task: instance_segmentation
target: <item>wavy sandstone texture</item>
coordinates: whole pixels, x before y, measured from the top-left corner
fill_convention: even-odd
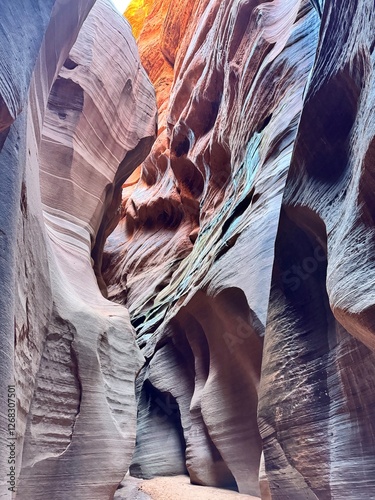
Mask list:
[[[236,488],[243,493],[262,494],[262,498],[318,499],[374,498],[374,329],[373,256],[374,208],[372,203],[374,154],[374,5],[371,1],[343,3],[338,0],[251,2],[224,1],[170,2],[155,0],[148,16],[136,27],[142,60],[156,86],[162,130],[138,176],[129,179],[123,190],[123,218],[107,242],[102,267],[110,298],[127,306],[146,360],[136,384],[139,404],[137,443],[130,472],[139,478],[188,472],[193,483]],[[173,72],[169,101],[160,82],[170,80]]]
[[[2,292],[0,296],[0,319],[1,323],[0,352],[1,407],[0,416],[1,447],[0,460],[0,498],[10,498],[11,493],[8,489],[6,474],[9,469],[5,444],[8,443],[6,398],[7,386],[14,383],[13,366],[20,370],[27,366],[28,373],[26,386],[18,385],[19,405],[29,404],[39,363],[42,342],[44,315],[51,307],[49,296],[50,290],[41,208],[38,204],[38,182],[30,178],[28,209],[30,216],[26,216],[26,191],[25,178],[27,170],[38,176],[36,157],[37,145],[40,139],[40,127],[50,87],[70,49],[93,2],[88,0],[70,5],[70,11],[65,0],[47,0],[35,8],[35,2],[25,1],[15,17],[13,1],[5,0],[1,7],[0,30],[1,41],[0,48],[0,167],[1,174],[0,191],[1,216],[0,221],[0,271]],[[22,338],[29,344],[34,356],[30,364],[30,356],[21,354],[16,358],[14,354],[14,345]],[[22,317],[22,309],[29,319],[20,328],[14,339],[15,317]],[[31,231],[26,234],[27,242],[26,248],[16,246],[22,239],[23,227]],[[28,108],[28,99],[38,95],[38,108]],[[36,336],[27,338],[27,323],[35,328]],[[28,302],[21,292],[28,287],[32,301]],[[66,15],[66,22],[62,25],[56,21]],[[18,449],[18,458],[21,454],[22,437]],[[48,58],[48,73],[44,68]],[[20,423],[20,435],[25,424]],[[38,288],[37,296],[31,293]],[[20,422],[24,420],[21,409]],[[17,459],[17,470],[21,462]],[[38,217],[31,220],[36,212]],[[23,301],[23,308],[18,305]],[[51,44],[54,39],[53,51]]]
[[[274,498],[343,499],[375,498],[375,381],[374,250],[375,84],[375,3],[367,0],[360,2],[326,2],[316,62],[306,99],[284,195],[275,252],[275,260],[265,341],[260,396],[259,423],[263,439],[266,469]]]
[[[145,477],[183,472],[186,467],[193,483],[238,488],[241,493],[259,494],[258,478],[262,445],[257,423],[257,398],[275,242],[282,195],[303,102],[303,93],[315,56],[319,25],[318,15],[308,2],[274,2],[265,4],[211,1],[199,3],[192,13],[187,2],[178,6],[179,17],[170,13],[164,22],[169,34],[185,17],[189,20],[182,40],[168,40],[169,53],[174,53],[174,80],[168,111],[166,132],[142,167],[142,178],[127,196],[124,219],[108,240],[105,273],[110,297],[127,305],[142,346],[156,329],[143,351],[147,361],[138,379],[139,411],[137,444],[130,473]]]
[[[11,219],[2,219],[1,269],[3,290],[1,302],[2,351],[2,381],[10,384],[14,323],[16,330],[14,359],[18,417],[17,499],[62,499],[73,498],[102,500],[111,497],[128,469],[134,446],[136,426],[136,407],[133,382],[142,362],[126,308],[103,298],[100,272],[102,251],[105,239],[116,224],[120,213],[121,185],[148,153],[155,137],[156,107],[154,90],[139,60],[137,48],[129,25],[107,0],[96,1],[61,1],[43,3],[43,7],[30,2],[28,22],[37,33],[43,28],[39,44],[25,66],[21,65],[1,83],[10,92],[1,94],[8,107],[1,106],[2,125],[8,127],[0,155],[2,167],[2,203],[7,202],[4,212],[12,211]],[[9,5],[9,17],[0,16],[2,29],[7,35],[17,33]],[[2,473],[9,468],[1,463],[1,498],[11,498]],[[14,63],[14,47],[19,46],[17,40],[11,40],[8,54],[10,71]],[[1,452],[1,460],[8,458]]]
[[[246,0],[134,0],[127,12],[139,47],[139,53],[129,25],[107,0],[24,0],[16,18],[12,1],[2,0],[0,22],[0,376],[2,395],[0,406],[0,498],[12,498],[7,482],[7,385],[17,385],[17,500],[99,500],[158,494],[168,480],[158,479],[146,484],[133,478],[188,474],[193,484],[226,488],[264,499],[314,500],[375,499],[374,247],[375,135],[375,8],[373,0]]]

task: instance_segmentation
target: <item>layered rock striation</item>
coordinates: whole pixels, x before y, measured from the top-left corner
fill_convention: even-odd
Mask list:
[[[375,120],[374,109],[374,41],[375,15],[373,2],[355,2],[345,6],[339,2],[326,2],[316,60],[305,102],[283,199],[275,251],[275,259],[266,332],[260,393],[259,422],[263,439],[266,471],[270,482],[272,498],[309,498],[330,499],[374,497],[374,396],[374,302],[373,289],[374,209],[371,197],[373,186]]]
[[[34,29],[44,26],[45,34],[24,68],[20,61],[16,74],[10,73],[5,83],[13,92],[14,107],[1,107],[16,119],[5,123],[8,127],[0,155],[0,163],[9,167],[2,169],[2,201],[13,214],[3,231],[2,264],[8,261],[8,267],[2,271],[2,301],[6,314],[2,315],[2,355],[8,362],[1,365],[5,382],[13,383],[11,361],[14,355],[14,381],[17,395],[17,499],[110,498],[127,471],[134,447],[136,426],[136,406],[134,392],[134,380],[142,362],[126,308],[105,299],[100,272],[102,251],[105,239],[120,217],[121,185],[148,153],[155,137],[156,107],[154,90],[140,62],[136,45],[129,25],[107,0],[74,2],[63,0],[30,7],[34,15],[27,20]],[[14,18],[2,17],[1,24],[6,33],[15,34]],[[3,473],[8,467],[1,467],[2,499],[10,495]],[[14,52],[8,51],[9,67],[14,66]],[[14,325],[15,329],[14,354],[12,353]],[[4,103],[8,96],[4,90]]]
[[[315,57],[320,17],[308,2],[243,3],[203,1],[192,10],[182,2],[179,16],[168,14],[163,27],[173,33],[186,16],[187,22],[182,38],[175,41],[163,31],[160,51],[166,61],[173,65],[174,77],[168,109],[166,130],[143,165],[140,182],[126,187],[125,218],[108,240],[105,271],[110,298],[126,304],[138,333],[147,360],[138,380],[139,408],[137,444],[130,473],[144,477],[180,473],[187,469],[193,483],[236,488],[242,493],[259,494],[259,469],[262,446],[257,421],[258,390],[276,234],[283,191],[303,103],[303,94]]]
[[[151,153],[140,169],[140,178],[130,178],[123,191],[124,217],[107,242],[103,269],[110,299],[128,306],[146,361],[136,383],[139,403],[137,443],[130,471],[134,476],[147,477],[188,472],[193,483],[228,487],[267,498],[361,498],[372,494],[373,460],[372,290],[372,149],[373,137],[374,3],[351,2],[350,8],[337,1],[220,2],[178,3],[155,2],[138,29],[142,57],[158,90],[162,76],[173,79],[167,107],[159,89],[159,103],[165,125]],[[167,13],[159,33],[160,13]],[[158,74],[151,65],[158,58]]]
[[[45,1],[36,10],[33,2],[24,2],[16,17],[14,13],[14,2],[3,1],[0,25],[1,43],[0,82],[0,158],[1,174],[0,191],[1,216],[0,223],[1,245],[0,271],[2,291],[0,301],[1,336],[0,341],[0,376],[2,393],[0,417],[1,440],[0,467],[1,472],[0,485],[2,498],[8,498],[11,494],[6,474],[9,470],[7,447],[9,436],[8,430],[7,395],[9,385],[14,385],[13,367],[20,369],[26,363],[31,374],[30,386],[18,388],[22,399],[29,399],[32,391],[38,364],[38,349],[41,343],[31,339],[36,361],[24,363],[14,355],[14,347],[17,342],[14,334],[16,314],[20,318],[21,312],[16,303],[22,296],[17,284],[26,277],[27,270],[23,268],[25,260],[29,260],[28,268],[33,272],[32,284],[39,289],[39,300],[35,297],[35,305],[39,316],[32,318],[28,303],[24,299],[24,310],[29,309],[29,319],[39,330],[39,322],[43,322],[44,296],[48,296],[48,286],[44,286],[44,279],[48,271],[44,247],[32,234],[28,236],[29,240],[28,250],[17,246],[26,217],[22,212],[26,202],[26,190],[25,183],[26,167],[30,162],[31,151],[35,151],[40,140],[40,123],[35,120],[35,131],[27,127],[38,114],[37,108],[28,110],[28,102],[32,95],[38,94],[41,116],[44,111],[45,101],[54,78],[67,55],[93,2],[83,1],[72,7],[64,25],[56,29],[56,19],[66,14],[66,1]],[[48,57],[49,72],[40,70]],[[41,234],[39,221],[33,233]],[[55,38],[54,51],[47,43]],[[26,337],[25,329],[20,328],[19,335]],[[30,191],[39,185],[34,179]],[[17,460],[17,470],[21,461]],[[39,220],[43,217],[40,210]],[[29,258],[34,253],[34,259]]]
[[[0,377],[3,395],[15,385],[17,409],[16,499],[118,499],[134,493],[140,478],[187,474],[193,484],[225,488],[264,499],[344,499],[375,498],[374,421],[374,210],[373,203],[375,148],[374,135],[375,8],[373,1],[306,0],[240,1],[134,0],[127,11],[138,46],[127,23],[108,0],[47,0],[43,2],[25,2],[17,18],[9,1],[3,2],[0,23],[0,284]],[[6,397],[0,402],[0,444],[4,450],[10,438]],[[0,452],[0,498],[10,498],[7,455]]]

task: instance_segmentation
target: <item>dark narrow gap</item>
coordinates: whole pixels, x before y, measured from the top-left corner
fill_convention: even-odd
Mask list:
[[[263,361],[267,374],[278,373],[278,378],[270,392],[261,396],[259,414],[261,419],[276,430],[276,441],[283,444],[283,449],[287,462],[301,474],[309,487],[322,500],[331,500],[329,477],[330,450],[329,441],[330,395],[328,373],[331,345],[334,341],[335,329],[335,321],[330,308],[326,285],[327,260],[326,251],[326,234],[323,222],[310,210],[299,208],[282,209],[275,249],[275,260],[269,309],[268,325],[276,324],[277,328],[271,337],[266,337],[266,349]],[[278,493],[288,487],[287,481],[294,478],[285,479],[285,484],[273,482],[272,455],[279,452],[265,439],[264,444],[265,456],[269,474],[271,492],[279,499]],[[314,468],[300,456],[301,447],[288,444],[296,442],[303,443],[309,442],[309,452]],[[319,426],[313,440],[305,433],[312,421],[317,422],[318,414]],[[304,393],[308,395],[305,400],[294,386],[302,377],[304,381]],[[274,414],[277,407],[278,415]],[[281,358],[280,352],[285,353]],[[263,372],[262,377],[268,376]]]
[[[221,236],[223,237],[235,220],[242,216],[248,208],[252,202],[255,190],[253,187],[250,192],[246,196],[235,208],[223,225],[222,230]]]
[[[144,323],[146,319],[146,316],[144,315],[140,315],[142,316],[137,316],[131,320],[131,322],[134,328],[136,329]]]
[[[261,133],[267,126],[270,122],[272,118],[272,113],[271,113],[259,123],[256,129],[257,134],[258,133]]]
[[[67,69],[72,70],[74,69],[79,65],[71,59],[69,58],[67,58],[63,66]]]
[[[147,426],[146,432],[153,428],[156,431],[163,432],[167,437],[172,434],[177,437],[180,449],[177,451],[179,455],[179,460],[181,464],[185,462],[185,454],[186,446],[181,421],[181,416],[178,403],[171,393],[158,390],[148,379],[145,379],[142,386],[138,405],[137,432],[137,438],[132,462],[129,469],[130,476],[147,479],[160,475],[171,475],[169,468],[172,464],[167,465],[160,463],[150,469],[150,465],[144,462],[145,445],[141,439],[151,439],[151,436],[144,436],[144,431],[139,428],[140,422],[146,422]],[[159,449],[160,456],[160,460],[163,460],[164,453],[168,450]],[[162,467],[166,467],[165,473],[155,468]],[[187,474],[186,465],[184,470],[179,471]],[[139,415],[143,414],[143,420]],[[146,462],[149,458],[150,457],[146,457]]]

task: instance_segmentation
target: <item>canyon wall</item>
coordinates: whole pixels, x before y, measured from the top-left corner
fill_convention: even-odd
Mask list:
[[[257,422],[258,390],[276,236],[283,192],[303,104],[303,95],[314,60],[318,40],[319,16],[309,2],[246,3],[207,1],[194,5],[181,2],[177,9],[171,4],[166,18],[156,44],[170,74],[173,68],[174,78],[167,109],[166,124],[141,170],[139,182],[126,185],[123,201],[125,217],[107,241],[104,274],[110,298],[127,305],[147,361],[138,379],[139,412],[136,450],[130,472],[141,477],[188,472],[193,483],[234,488],[243,493],[259,495],[259,472],[262,444]],[[142,49],[146,32],[157,24],[152,11],[138,39],[145,68],[150,54]],[[181,39],[170,36],[182,23],[184,27]],[[161,77],[151,72],[157,91]]]
[[[375,328],[374,303],[374,218],[375,116],[374,112],[375,56],[375,14],[373,2],[352,2],[345,4],[332,1],[326,2],[316,60],[305,102],[284,194],[277,238],[262,368],[259,413],[259,423],[263,441],[266,470],[274,498],[317,498],[321,499],[374,498],[375,493],[375,418],[374,338]]]
[[[7,80],[1,79],[2,148],[0,154],[3,217],[1,267],[3,292],[1,296],[2,356],[1,370],[4,396],[7,384],[15,384],[17,399],[17,499],[110,498],[128,469],[135,441],[136,411],[134,380],[143,360],[135,341],[127,309],[105,299],[100,270],[104,241],[120,217],[121,185],[147,155],[155,138],[156,106],[154,90],[140,62],[136,45],[129,25],[107,0],[77,2],[61,0],[36,6],[32,1],[24,17],[16,20],[9,4],[0,23],[11,44],[4,49]],[[6,454],[1,451],[1,498],[11,498],[4,472],[9,470]],[[17,52],[24,42],[29,49],[24,60],[17,60]],[[2,400],[2,419],[7,420],[5,396]],[[3,433],[1,445],[3,451],[10,434]],[[23,22],[26,28],[17,33],[17,26]],[[32,38],[40,31],[39,44]],[[10,38],[16,32],[19,40]]]
[[[123,219],[106,243],[103,271],[110,299],[127,306],[146,360],[136,384],[139,404],[137,443],[130,471],[141,478],[188,472],[193,483],[228,487],[267,498],[364,498],[372,495],[374,471],[373,412],[373,235],[372,179],[374,130],[374,2],[351,2],[350,7],[337,1],[239,2],[229,1],[170,2],[155,0],[136,26],[141,57],[156,88],[161,115],[161,132],[148,158],[123,190]]]
[[[375,7],[372,0],[344,2],[340,0],[177,0],[134,0],[127,11],[132,26],[117,13],[109,0],[25,0],[17,18],[12,1],[4,0],[0,20],[0,286],[0,376],[2,392],[0,407],[0,498],[11,498],[7,444],[13,442],[6,395],[16,393],[16,499],[48,500],[121,498],[126,472],[139,478],[187,473],[194,484],[221,487],[267,499],[375,499],[374,247],[375,79]]]

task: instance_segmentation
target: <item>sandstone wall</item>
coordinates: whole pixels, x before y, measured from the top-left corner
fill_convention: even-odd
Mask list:
[[[17,499],[112,499],[126,472],[142,478],[188,473],[192,483],[227,488],[266,499],[358,499],[374,497],[374,379],[374,136],[375,4],[370,0],[343,2],[339,0],[224,0],[135,0],[127,12],[139,47],[139,53],[129,25],[106,0],[24,2],[17,18],[12,2],[3,1],[0,22],[0,366],[0,445],[4,451],[8,442],[7,386],[15,383],[17,400]],[[8,470],[6,453],[0,452],[0,498],[11,498],[3,471]],[[119,497],[133,485],[125,481],[115,496]]]
[[[259,422],[264,444],[265,464],[274,499],[296,498],[303,493],[306,498],[332,499],[373,497],[375,491],[374,478],[374,327],[374,224],[373,187],[375,119],[374,110],[374,41],[375,15],[373,2],[354,2],[346,5],[330,0],[325,6],[317,57],[306,98],[284,194],[275,252],[275,259],[265,341],[260,395]]]
[[[12,126],[9,119],[4,119],[5,126],[10,126],[1,149],[3,204],[11,214],[3,231],[2,265],[2,330],[4,383],[12,383],[12,356],[17,397],[17,499],[110,498],[128,469],[135,441],[136,419],[134,380],[143,359],[137,346],[126,309],[105,299],[101,291],[100,263],[104,241],[120,214],[121,185],[148,153],[155,137],[156,109],[154,90],[140,63],[137,48],[129,25],[107,0],[74,2],[63,0],[30,6],[29,18],[24,20],[26,26],[36,30],[44,29],[45,35],[28,59],[25,54],[25,66],[21,61],[5,83],[14,94],[15,108],[2,106],[2,116],[19,114]],[[19,39],[12,40],[14,18],[1,17],[1,23],[11,42],[11,48],[28,41],[22,30]],[[10,498],[3,474],[9,468],[2,464],[2,498]],[[14,66],[15,49],[7,53],[9,67]]]
[[[192,4],[155,1],[138,31],[142,57],[156,85],[174,72],[168,100],[158,97],[164,128],[137,177],[129,180],[123,192],[124,217],[107,243],[103,267],[110,298],[127,306],[146,360],[137,383],[139,410],[137,444],[130,473],[143,477],[182,473],[186,468],[193,483],[239,488],[239,492],[259,494],[259,477],[262,498],[361,498],[373,494],[373,408],[373,224],[372,187],[374,120],[373,74],[374,70],[374,2],[305,1],[265,2],[200,1]],[[160,12],[167,12],[160,35]],[[158,60],[156,74],[152,62]]]
[[[138,334],[147,361],[138,380],[139,408],[137,445],[130,473],[146,477],[179,473],[187,469],[193,483],[238,488],[241,493],[259,494],[258,476],[262,446],[257,421],[258,389],[276,235],[283,191],[303,103],[303,94],[314,60],[318,38],[319,16],[308,2],[247,3],[207,1],[197,3],[191,12],[189,4],[171,5],[163,27],[160,57],[173,64],[174,79],[168,104],[167,127],[144,164],[140,181],[126,188],[124,206],[126,216],[108,240],[104,262],[110,298],[127,305]],[[174,33],[185,18],[184,36],[176,41],[165,33]],[[142,34],[154,26],[151,14],[138,39],[142,47]]]

